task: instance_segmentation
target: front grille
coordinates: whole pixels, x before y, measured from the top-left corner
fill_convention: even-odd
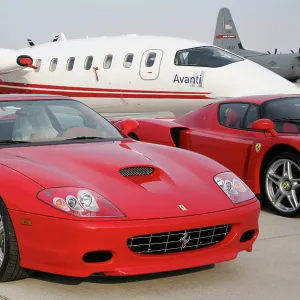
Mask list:
[[[155,168],[149,167],[129,167],[131,168],[126,168],[119,170],[120,174],[126,177],[131,176],[138,176],[149,175],[153,173],[154,169]]]
[[[174,253],[178,252],[194,250],[207,247],[219,243],[224,240],[229,233],[231,229],[231,225],[226,224],[215,226],[202,228],[192,229],[180,231],[168,232],[138,236],[128,239],[127,244],[130,249],[135,252],[141,254],[153,254]]]

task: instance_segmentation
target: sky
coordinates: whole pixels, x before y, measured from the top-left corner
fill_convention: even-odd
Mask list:
[[[117,35],[133,33],[140,35],[156,35],[173,36],[194,39],[208,43],[213,43],[213,39],[218,12],[221,7],[229,7],[242,42],[245,48],[264,52],[268,50],[272,52],[278,47],[278,52],[289,52],[291,48],[298,53],[300,45],[300,26],[299,22],[300,4],[299,0],[159,0],[52,0],[48,1],[42,0],[0,0],[0,28],[1,38],[0,47],[5,48],[17,49],[27,46],[26,37],[30,38],[37,44],[51,41],[54,33],[63,32],[68,39],[100,36],[105,35]]]

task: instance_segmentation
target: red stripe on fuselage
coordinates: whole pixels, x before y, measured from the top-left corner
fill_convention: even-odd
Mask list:
[[[100,92],[106,92],[119,93],[117,94],[124,93],[139,93],[144,94],[142,93],[169,94],[186,94],[195,95],[212,94],[209,92],[191,92],[173,91],[175,92],[170,91],[166,91],[160,90],[162,91],[154,90],[134,90],[118,89],[96,88],[83,87],[67,86],[48,85],[40,84],[25,83],[13,82],[1,82],[0,86],[10,86],[28,88],[47,89],[57,89],[62,90],[79,91]]]
[[[178,93],[174,94],[168,94],[154,93],[150,94],[136,93],[132,94],[128,93],[124,94],[120,92],[119,93],[91,92],[66,91],[41,90],[37,89],[29,89],[31,88],[26,89],[6,87],[0,85],[0,94],[46,94],[66,96],[72,97],[97,98],[146,98],[174,99],[213,99],[208,96],[204,94],[182,94]]]

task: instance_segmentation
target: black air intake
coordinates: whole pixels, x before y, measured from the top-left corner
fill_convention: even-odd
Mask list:
[[[154,168],[150,167],[145,167],[145,166],[143,167],[135,167],[125,168],[120,170],[119,173],[125,177],[134,176],[146,176],[152,174],[154,172]]]
[[[149,255],[175,253],[200,249],[212,246],[222,242],[227,237],[231,230],[231,224],[225,224],[223,225],[219,225],[201,228],[189,229],[179,231],[155,233],[130,238],[127,242],[129,249],[136,253]]]

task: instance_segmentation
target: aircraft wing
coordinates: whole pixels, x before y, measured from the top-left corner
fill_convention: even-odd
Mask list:
[[[37,67],[33,65],[33,60],[30,56],[26,55],[23,54],[18,51],[9,49],[1,48],[0,49],[0,74],[5,74],[21,70],[26,68],[37,69]]]
[[[296,58],[300,60],[300,53],[298,53],[294,55],[294,58]]]

